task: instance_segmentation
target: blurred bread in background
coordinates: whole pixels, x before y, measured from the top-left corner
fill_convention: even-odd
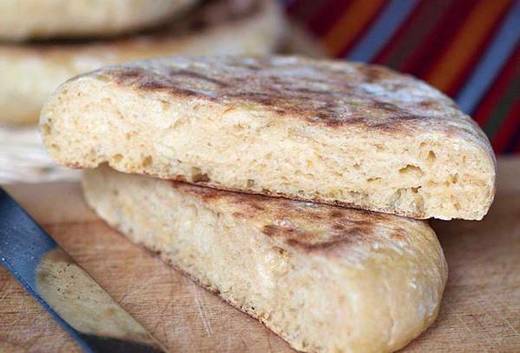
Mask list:
[[[183,11],[196,2],[195,0],[44,0],[0,0],[0,40],[20,40],[50,38],[64,38],[94,36],[108,36],[138,30],[156,25]]]
[[[159,56],[182,54],[195,55],[230,54],[240,54],[257,55],[268,54],[276,50],[284,29],[281,8],[272,0],[218,0],[205,2],[182,19],[151,32],[109,40],[63,41],[0,45],[0,123],[19,124],[33,124],[37,122],[41,106],[51,93],[64,81],[83,72],[91,71],[105,65]]]
[[[14,1],[0,0],[0,70],[0,183],[24,182],[40,182],[59,179],[77,178],[77,173],[71,173],[56,165],[43,149],[36,127],[41,107],[50,94],[62,83],[73,76],[96,69],[101,66],[157,56],[182,54],[197,55],[227,54],[262,55],[283,50],[293,50],[297,47],[309,52],[315,51],[309,39],[293,41],[287,31],[282,9],[275,0],[214,0],[200,1],[190,8],[187,1],[118,1],[119,6],[132,3],[144,17],[145,12],[158,8],[165,13],[165,4],[174,3],[181,14],[169,18],[170,22],[165,24],[161,17],[156,19],[154,29],[108,38],[109,30],[99,34],[99,38],[77,38],[78,32],[63,30],[55,35],[61,38],[15,43],[1,40],[7,38],[28,38],[20,34],[22,25],[6,25],[5,17],[14,12]],[[53,1],[64,7],[86,5],[81,1]],[[104,2],[100,1],[88,2],[94,6],[114,6],[115,0]],[[35,4],[31,11],[24,11],[25,16],[41,16]],[[180,3],[185,3],[188,9],[181,10]],[[50,17],[55,20],[60,16],[56,13]],[[34,1],[42,6],[45,1]],[[46,36],[52,36],[48,30]],[[4,10],[11,6],[11,11]]]

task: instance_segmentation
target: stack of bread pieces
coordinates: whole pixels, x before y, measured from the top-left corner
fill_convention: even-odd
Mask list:
[[[49,180],[77,175],[56,167],[44,152],[36,128],[41,108],[45,101],[62,82],[79,74],[97,69],[105,65],[122,63],[128,61],[170,55],[203,55],[222,54],[267,55],[279,49],[285,25],[282,15],[282,10],[275,0],[62,0],[0,0],[0,144],[0,183]]]
[[[421,81],[376,65],[276,56],[258,58],[223,56],[219,57],[172,57],[107,67],[72,79],[61,86],[46,104],[41,114],[40,127],[48,151],[58,163],[75,168],[85,168],[83,187],[86,201],[98,215],[133,241],[159,254],[163,259],[235,307],[257,319],[301,352],[347,353],[394,352],[422,333],[436,319],[447,277],[447,264],[435,233],[426,222],[427,218],[480,220],[487,212],[494,197],[496,164],[489,142],[478,126],[447,97]]]

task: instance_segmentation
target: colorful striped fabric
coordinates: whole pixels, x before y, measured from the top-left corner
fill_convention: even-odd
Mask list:
[[[427,81],[455,99],[461,108],[475,119],[489,136],[496,153],[520,152],[520,0],[321,0],[287,0],[285,4],[289,15],[317,37],[331,56],[352,60],[386,65],[400,71],[410,73]]]

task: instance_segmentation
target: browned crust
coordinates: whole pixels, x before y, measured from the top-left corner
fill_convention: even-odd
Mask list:
[[[342,256],[349,247],[371,243],[378,241],[378,234],[380,229],[384,228],[385,233],[394,241],[405,241],[409,238],[410,228],[420,226],[427,227],[426,223],[420,220],[404,218],[391,214],[380,213],[367,210],[339,207],[334,205],[318,204],[307,201],[298,201],[293,199],[240,192],[231,192],[185,182],[170,181],[170,185],[175,191],[199,200],[216,212],[222,211],[232,215],[237,219],[245,220],[250,224],[255,224],[266,237],[272,238],[287,245],[309,253],[319,253],[324,256]],[[117,173],[105,166],[105,172],[112,173]]]
[[[195,186],[205,186],[198,193],[205,201],[221,197],[220,191],[230,191],[238,195],[244,195],[271,198],[281,198],[289,201],[304,202],[312,202],[329,206],[351,209],[356,209],[356,211],[370,213],[374,218],[381,217],[380,213],[387,215],[397,215],[422,220],[428,218],[425,213],[418,210],[415,212],[407,212],[404,210],[381,207],[377,208],[371,205],[371,210],[367,210],[356,204],[337,200],[331,200],[318,197],[309,197],[304,198],[296,195],[280,192],[276,192],[265,189],[260,192],[255,192],[248,190],[223,186],[223,185],[216,185],[210,182],[190,182],[183,176],[176,176],[167,179],[175,185],[180,182],[189,184]],[[82,168],[75,165],[74,168]]]
[[[491,152],[488,139],[472,119],[460,111],[452,100],[433,88],[411,77],[380,66],[327,60],[316,60],[293,57],[268,57],[258,58],[218,57],[214,58],[170,58],[154,60],[103,69],[90,75],[139,92],[153,93],[160,92],[175,100],[182,99],[203,101],[236,110],[259,109],[270,112],[280,119],[298,119],[309,125],[321,125],[328,128],[337,129],[354,126],[367,131],[377,131],[392,134],[398,133],[408,135],[437,132],[447,137],[458,137],[481,146]]]
[[[349,243],[364,241],[373,231],[373,225],[367,224],[356,226],[351,226],[347,228],[343,225],[335,223],[332,227],[336,233],[330,234],[330,237],[320,242],[314,233],[307,231],[303,231],[293,227],[284,227],[277,225],[269,224],[262,227],[262,233],[270,237],[276,237],[281,238],[289,245],[309,253],[317,251],[323,252],[339,245],[345,245]]]
[[[245,219],[249,222],[257,225],[262,233],[271,238],[275,238],[291,247],[297,248],[308,253],[320,253],[326,256],[341,256],[348,247],[357,245],[371,243],[377,240],[378,230],[383,227],[393,241],[405,241],[410,230],[404,228],[423,222],[365,210],[361,210],[325,205],[321,205],[282,198],[274,198],[262,195],[223,191],[179,182],[173,182],[173,187],[178,191],[199,198],[205,203],[216,209],[221,207],[238,219]]]

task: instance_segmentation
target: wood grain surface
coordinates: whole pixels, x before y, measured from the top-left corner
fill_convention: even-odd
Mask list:
[[[44,227],[119,303],[139,320],[174,352],[292,352],[287,344],[256,321],[227,305],[214,295],[200,288],[143,249],[132,244],[97,218],[83,203],[78,185],[74,183],[45,184],[9,186],[8,190]],[[418,352],[485,352],[520,353],[520,182],[520,159],[502,159],[499,163],[499,180],[496,200],[488,216],[481,222],[456,221],[450,222],[432,222],[445,250],[450,269],[449,279],[440,315],[436,323],[425,333],[402,351],[407,353]],[[0,352],[80,352],[75,345],[4,269],[0,267]]]

